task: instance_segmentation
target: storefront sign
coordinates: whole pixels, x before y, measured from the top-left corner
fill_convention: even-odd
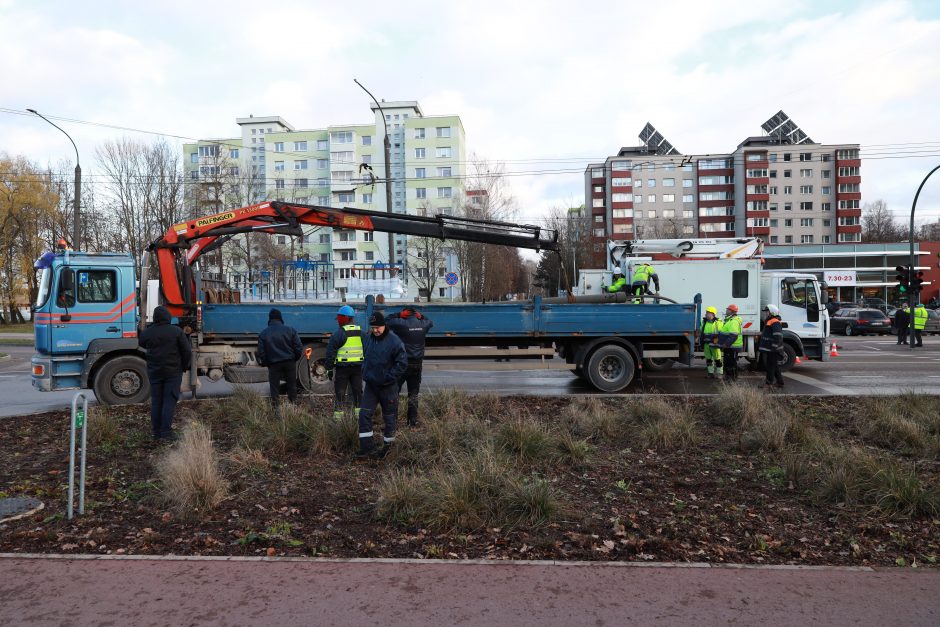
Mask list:
[[[824,271],[824,281],[830,286],[855,286],[857,283],[856,274],[856,270],[845,270],[841,271]]]

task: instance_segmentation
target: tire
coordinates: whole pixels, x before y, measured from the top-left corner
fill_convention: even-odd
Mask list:
[[[129,355],[124,355],[109,360],[97,370],[94,380],[93,388],[98,401],[106,405],[119,405],[143,403],[148,400],[150,393],[150,386],[146,371],[146,362],[140,357]]]
[[[796,355],[795,349],[791,345],[784,343],[784,355],[778,355],[778,360],[781,372],[789,371],[795,365]]]
[[[587,379],[595,388],[601,391],[610,393],[620,391],[629,385],[633,379],[635,371],[635,362],[631,354],[624,347],[613,344],[608,344],[596,349],[588,359],[586,370]]]
[[[319,344],[308,344],[303,348],[312,350],[310,361],[303,355],[297,362],[297,375],[298,389],[310,393],[328,392],[330,382],[326,376],[325,347]]]
[[[671,358],[643,358],[643,368],[648,371],[653,372],[660,372],[669,370],[675,365],[675,360]]]
[[[847,336],[852,336],[853,334],[853,330],[851,324],[847,324],[844,329],[844,335]]]

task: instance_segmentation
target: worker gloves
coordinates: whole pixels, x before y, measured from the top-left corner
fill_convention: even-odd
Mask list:
[[[332,369],[330,369],[326,371],[326,375],[328,379],[328,380],[332,381],[333,379],[334,373]]]

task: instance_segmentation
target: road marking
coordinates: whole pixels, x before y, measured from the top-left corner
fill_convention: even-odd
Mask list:
[[[885,378],[885,376],[881,375],[841,375],[841,378],[863,378],[867,379],[872,378]]]
[[[833,395],[846,395],[850,396],[859,395],[856,391],[840,386],[824,382],[809,376],[794,373],[790,370],[785,376],[792,379],[823,390]]]

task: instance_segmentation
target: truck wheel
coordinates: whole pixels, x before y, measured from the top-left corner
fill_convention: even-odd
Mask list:
[[[146,372],[146,363],[141,357],[125,355],[110,360],[100,367],[95,377],[93,388],[98,401],[106,405],[115,405],[143,403],[149,398],[150,388]]]
[[[790,344],[784,344],[784,355],[778,355],[778,361],[781,372],[785,372],[790,370],[794,366],[796,358],[796,351]]]
[[[643,366],[646,371],[655,372],[665,371],[671,369],[676,362],[671,358],[643,358]]]
[[[610,344],[601,347],[594,351],[588,361],[586,372],[587,378],[594,387],[603,392],[616,392],[626,387],[634,378],[635,364],[634,359],[626,349],[619,345]]]
[[[297,376],[299,388],[307,392],[325,392],[328,385],[330,383],[326,376],[325,353],[325,347],[318,345],[306,345],[305,352],[309,349],[313,351],[308,362],[307,356],[302,356],[297,363]]]

